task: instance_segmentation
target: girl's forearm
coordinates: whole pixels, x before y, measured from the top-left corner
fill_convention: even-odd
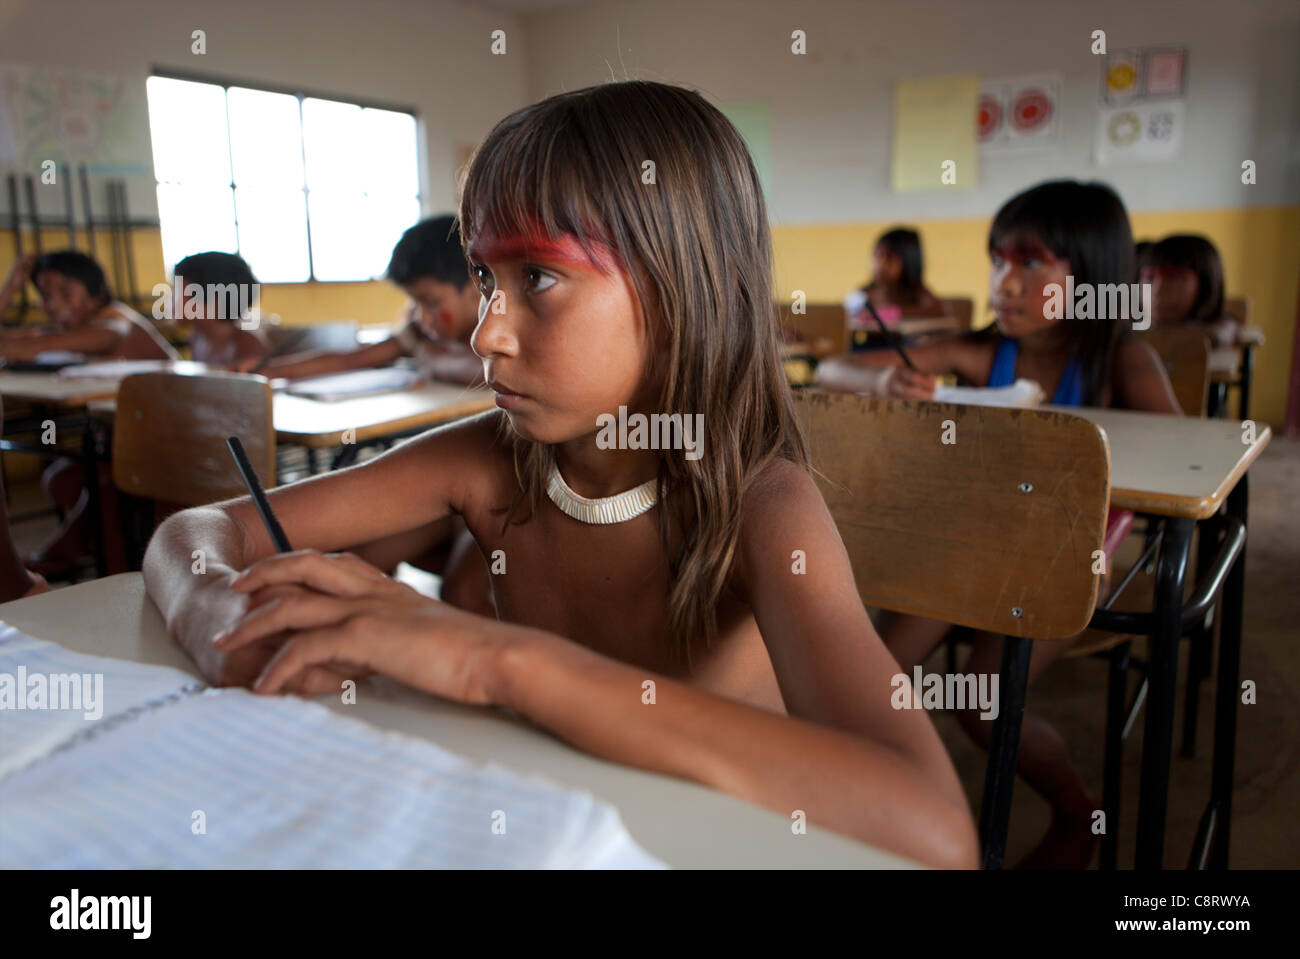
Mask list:
[[[176,634],[179,619],[186,611],[195,590],[209,582],[208,578],[243,569],[243,542],[236,525],[222,509],[201,507],[183,511],[167,519],[151,539],[142,566],[147,591],[160,610],[169,629]]]
[[[743,704],[608,658],[556,636],[525,630],[498,657],[494,699],[588,753],[612,761],[691,780],[789,816],[802,809],[809,822],[936,867],[975,867],[978,847],[965,797],[944,797],[935,777],[898,752],[851,734]],[[653,703],[648,702],[647,681],[653,681]]]

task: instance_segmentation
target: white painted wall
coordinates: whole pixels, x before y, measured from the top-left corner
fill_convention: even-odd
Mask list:
[[[659,0],[597,4],[525,16],[531,100],[619,77],[662,80],[695,86],[716,102],[767,102],[773,126],[771,220],[778,224],[987,215],[1017,190],[1048,177],[1104,178],[1118,189],[1132,210],[1152,210],[1277,205],[1300,203],[1300,3],[1292,0],[808,0]],[[893,84],[898,78],[961,73],[995,76],[1058,71],[1064,77],[1063,140],[1058,150],[1006,156],[981,168],[976,189],[896,194],[889,189]],[[1091,160],[1101,72],[1089,50],[1094,29],[1105,29],[1110,50],[1163,43],[1188,46],[1188,120],[1183,155],[1178,162],[1137,167],[1096,167]],[[792,30],[807,32],[808,55],[790,54]],[[1257,161],[1257,185],[1240,184],[1243,159]]]
[[[773,123],[772,220],[777,224],[987,215],[1014,191],[1048,176],[1103,177],[1115,185],[1135,211],[1300,203],[1300,4],[1294,0],[860,0],[635,0],[590,3],[520,14],[448,0],[0,0],[0,59],[118,72],[134,80],[141,98],[152,66],[412,105],[422,123],[427,211],[452,207],[457,144],[477,142],[506,112],[553,93],[628,75],[695,85],[718,102],[769,103]],[[975,190],[898,195],[889,190],[892,86],[898,77],[966,72],[999,75],[1051,71],[1064,74],[1064,139],[1058,150],[1005,157],[983,167]],[[1100,66],[1088,50],[1091,30],[1105,28],[1111,49],[1164,42],[1189,46],[1188,122],[1183,157],[1174,164],[1098,169],[1091,161]],[[153,183],[147,176],[129,183],[132,212],[154,215]],[[489,33],[499,26],[507,31],[510,52],[502,58],[488,53]],[[809,34],[809,55],[790,55],[790,32],[798,27]],[[1258,184],[1240,184],[1242,159],[1258,162]],[[48,187],[42,195],[42,212],[61,210],[61,192]],[[207,30],[207,55],[190,53],[190,33]]]

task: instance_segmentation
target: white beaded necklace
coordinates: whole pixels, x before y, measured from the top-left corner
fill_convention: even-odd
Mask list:
[[[596,525],[612,525],[632,519],[652,509],[658,501],[658,479],[650,480],[632,489],[611,496],[593,499],[584,497],[572,490],[564,480],[554,459],[552,457],[547,484],[547,493],[552,502],[565,514],[581,522]]]

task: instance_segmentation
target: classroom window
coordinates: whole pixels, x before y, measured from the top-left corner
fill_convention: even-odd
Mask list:
[[[238,253],[246,259],[262,283],[368,280],[382,275],[390,252],[402,232],[421,217],[415,117],[410,113],[309,96],[154,75],[146,82],[164,259],[169,267],[187,255],[210,250]]]

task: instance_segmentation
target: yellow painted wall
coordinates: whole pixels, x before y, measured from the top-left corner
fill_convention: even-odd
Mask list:
[[[408,299],[400,289],[383,281],[364,282],[319,282],[288,284],[263,284],[260,292],[263,318],[278,314],[283,325],[297,326],[353,320],[363,324],[392,325]],[[149,299],[154,285],[166,281],[168,268],[164,266],[160,234],[156,228],[132,231],[137,294]],[[115,274],[108,235],[96,233],[94,253],[107,272],[115,293],[122,297],[128,286]],[[66,248],[66,231],[42,230],[42,240],[45,251]],[[14,257],[12,233],[0,233],[0,262],[6,270]],[[84,233],[77,233],[78,248],[86,253]],[[33,250],[29,233],[24,240],[26,251]]]
[[[1223,260],[1227,295],[1251,298],[1251,323],[1264,331],[1266,343],[1258,352],[1251,414],[1278,429],[1283,423],[1300,279],[1300,207],[1132,213],[1131,218],[1136,239],[1156,239],[1173,232],[1203,233],[1217,245]],[[804,290],[810,302],[839,302],[846,293],[868,279],[870,254],[876,236],[898,223],[882,221],[845,224],[773,227],[778,296],[788,301],[794,290]],[[975,326],[981,326],[992,320],[988,313],[988,260],[985,250],[990,217],[908,222],[920,233],[925,254],[927,285],[939,296],[969,296],[975,301]]]
[[[1134,232],[1137,239],[1154,239],[1173,232],[1203,232],[1215,243],[1223,257],[1228,295],[1251,297],[1252,323],[1265,331],[1266,345],[1259,351],[1253,399],[1253,414],[1278,429],[1283,422],[1300,278],[1300,207],[1132,213]],[[845,293],[868,278],[871,246],[878,235],[896,223],[883,221],[846,224],[784,226],[774,227],[777,295],[788,300],[792,290],[803,289],[812,302],[839,302]],[[278,314],[285,325],[306,325],[354,319],[364,324],[391,324],[406,301],[403,293],[390,284],[379,282],[274,284],[262,287],[263,315]],[[912,222],[921,235],[926,257],[926,282],[938,295],[971,297],[975,302],[975,325],[988,323],[986,234],[991,217]],[[136,288],[144,295],[166,278],[158,230],[135,231]],[[0,263],[12,262],[13,247],[10,235],[0,233]],[[112,274],[107,237],[100,234],[95,251]],[[62,247],[65,236],[46,230],[45,249]]]

